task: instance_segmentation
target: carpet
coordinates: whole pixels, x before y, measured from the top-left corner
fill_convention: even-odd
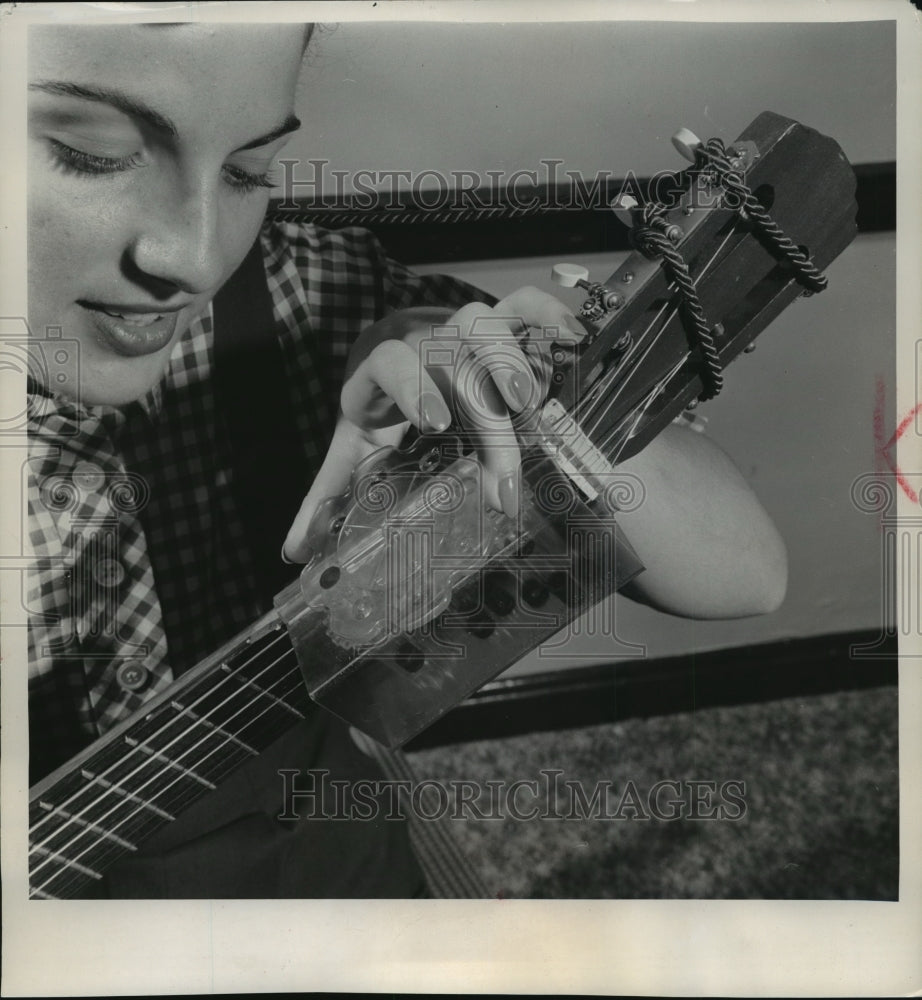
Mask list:
[[[431,748],[407,754],[417,781],[444,790],[439,821],[448,820],[462,852],[493,896],[504,898],[897,899],[899,875],[898,704],[895,686],[714,708],[685,713]]]

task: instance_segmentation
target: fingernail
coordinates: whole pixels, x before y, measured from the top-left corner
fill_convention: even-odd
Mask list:
[[[565,326],[580,339],[584,338],[587,332],[586,328],[576,316],[572,314],[565,314],[563,318]]]
[[[282,562],[288,565],[303,565],[312,561],[314,554],[313,549],[309,547],[304,547],[295,545],[289,546],[287,541],[282,547],[281,556]],[[290,547],[295,554],[293,558],[289,558],[286,553],[286,548]]]
[[[440,432],[445,430],[451,423],[451,416],[447,407],[441,398],[433,392],[424,392],[420,399],[420,418],[424,430]]]
[[[509,517],[516,517],[518,513],[518,473],[513,473],[500,480],[498,486],[499,499],[504,513]]]
[[[518,409],[522,410],[531,404],[534,394],[534,389],[532,380],[522,373],[515,373],[508,380],[508,390],[514,401]]]

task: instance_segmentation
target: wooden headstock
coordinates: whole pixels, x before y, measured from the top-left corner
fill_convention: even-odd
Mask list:
[[[852,241],[856,231],[855,175],[837,142],[795,121],[765,111],[727,148],[726,163],[733,169],[728,181],[711,165],[701,146],[695,150],[687,132],[676,140],[697,162],[681,174],[658,178],[651,197],[662,199],[656,225],[686,264],[721,367],[728,365],[797,296],[811,290],[787,257],[763,235],[750,213],[740,210],[740,190],[748,190],[787,238],[821,271]],[[672,419],[710,389],[702,350],[667,264],[646,246],[634,251],[603,284],[588,286],[594,293],[583,310],[590,336],[557,394],[560,404],[579,418],[585,432],[616,461],[626,459],[644,447]],[[645,205],[615,207],[629,214],[637,243],[643,244]]]

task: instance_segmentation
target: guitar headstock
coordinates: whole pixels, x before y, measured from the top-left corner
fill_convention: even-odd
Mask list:
[[[591,293],[581,312],[590,334],[556,394],[563,407],[578,417],[586,434],[616,462],[637,453],[682,410],[721,391],[722,372],[794,298],[823,289],[822,270],[851,242],[856,232],[855,175],[837,142],[791,119],[765,111],[728,147],[717,139],[702,143],[684,129],[672,139],[677,149],[693,163],[684,172],[654,177],[643,201],[626,192],[611,206],[631,227],[635,249],[605,283],[589,283],[567,268],[558,278],[563,284],[578,284]]]

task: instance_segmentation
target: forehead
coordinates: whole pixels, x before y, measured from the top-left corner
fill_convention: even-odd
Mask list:
[[[29,32],[29,77],[32,82],[54,80],[115,89],[134,96],[174,117],[185,117],[190,123],[236,115],[251,119],[254,114],[278,116],[291,110],[304,39],[303,25],[203,24],[141,25],[39,26]]]

